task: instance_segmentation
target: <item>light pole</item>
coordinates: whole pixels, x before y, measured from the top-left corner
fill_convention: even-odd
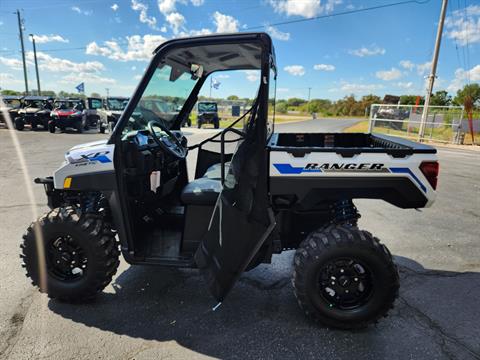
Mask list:
[[[441,41],[448,0],[443,0],[441,10],[440,17],[438,25],[435,45],[433,57],[432,62],[431,72],[428,78],[428,84],[427,93],[425,97],[425,101],[419,130],[419,141],[423,138],[425,130],[427,118],[428,118],[428,109],[435,79]]]
[[[41,89],[40,84],[39,71],[37,59],[36,46],[35,39],[33,34],[29,34],[29,35],[31,38],[33,44],[34,56],[35,68],[36,72],[37,86],[38,95],[41,95]]]
[[[26,65],[25,54],[23,38],[23,31],[22,20],[20,16],[20,11],[17,9],[16,13],[17,15],[19,31],[19,35],[21,46],[22,57],[24,74],[25,88],[25,92],[27,96],[29,91],[28,87],[28,83]]]

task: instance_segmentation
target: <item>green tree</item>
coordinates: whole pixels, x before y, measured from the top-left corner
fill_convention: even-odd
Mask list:
[[[287,101],[287,105],[290,107],[296,107],[301,105],[307,102],[306,101],[306,100],[299,98],[289,98]]]
[[[5,89],[3,90],[1,90],[1,95],[5,95],[6,96],[11,95],[15,96],[16,95],[22,95],[22,92],[13,90]]]
[[[417,100],[418,95],[403,95],[401,96],[400,97],[400,104],[405,105],[415,105]],[[424,103],[424,99],[422,96],[420,99],[419,105],[423,105]]]
[[[278,102],[276,105],[276,112],[283,114],[286,114],[288,110],[288,107],[286,102],[282,101],[283,102]]]
[[[239,97],[235,95],[231,95],[227,97],[227,100],[239,100]]]
[[[467,95],[471,96],[473,103],[475,107],[479,107],[480,105],[480,86],[477,82],[472,84],[464,85],[463,89],[459,89],[453,101],[454,105],[464,105],[465,99]]]
[[[431,97],[430,101],[430,105],[435,106],[447,106],[451,105],[452,99],[452,98],[448,93],[448,92],[444,90],[439,90],[441,91],[436,91]]]
[[[42,90],[42,95],[45,96],[56,97],[56,95],[55,91],[51,90]]]
[[[90,95],[90,97],[99,98],[102,96],[100,94],[96,92],[92,92]]]

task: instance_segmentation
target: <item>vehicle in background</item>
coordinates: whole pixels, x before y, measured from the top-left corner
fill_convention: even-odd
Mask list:
[[[405,108],[400,108],[400,97],[392,95],[385,95],[383,100],[383,104],[390,104],[393,106],[382,107],[376,112],[375,117],[376,118],[375,125],[383,127],[388,127],[397,130],[401,130],[403,125],[403,121],[409,117],[410,113],[409,111],[404,109]],[[381,121],[381,119],[388,119],[389,121]],[[389,120],[398,120],[398,122],[392,121]]]
[[[97,113],[100,118],[100,128],[108,128],[110,133],[115,126],[119,118],[126,106],[129,100],[129,97],[106,97],[103,102],[103,106],[101,109],[97,109]]]
[[[94,128],[98,127],[100,133],[105,133],[106,127],[102,125],[98,111],[103,108],[103,102],[102,98],[92,97],[88,97],[86,103],[86,107],[84,111],[84,115],[86,118],[86,123],[88,128]]]
[[[30,125],[32,130],[36,130],[39,124],[43,129],[43,130],[47,130],[50,117],[50,113],[53,108],[53,98],[48,96],[26,96],[24,99],[24,105],[18,112],[18,116],[15,118],[14,123],[15,128],[20,131],[24,129],[25,125]]]
[[[218,108],[216,102],[198,102],[197,109],[197,128],[201,128],[202,125],[207,124],[213,124],[214,128],[217,129],[219,128],[219,122],[220,120],[218,116]]]
[[[68,128],[74,129],[78,132],[81,133],[88,128],[86,121],[86,117],[84,113],[85,107],[85,103],[83,99],[77,98],[68,98],[64,99],[56,99],[54,103],[54,108],[50,115],[50,119],[48,123],[48,129],[51,133],[55,133],[57,127],[62,131],[64,131]]]
[[[4,113],[6,111],[8,112],[12,121],[18,116],[18,112],[21,108],[23,105],[23,96],[2,96],[3,103],[0,108],[0,124],[2,123],[6,125],[6,119]]]

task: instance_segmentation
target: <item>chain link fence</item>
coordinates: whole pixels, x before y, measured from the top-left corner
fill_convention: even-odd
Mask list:
[[[466,118],[463,106],[429,106],[428,112],[428,116],[426,120],[423,136],[420,136],[420,128],[424,105],[403,105],[381,104],[374,104],[370,106],[369,127],[369,132],[374,132],[398,136],[416,140],[433,141],[459,144],[468,143],[470,138],[470,130],[468,122]],[[480,120],[473,120],[473,130],[476,138],[480,130]]]

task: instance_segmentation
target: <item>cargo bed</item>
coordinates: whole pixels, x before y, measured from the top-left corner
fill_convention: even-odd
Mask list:
[[[269,145],[269,157],[270,193],[274,196],[293,196],[304,209],[316,205],[309,203],[309,199],[316,199],[320,196],[324,199],[330,200],[364,198],[384,200],[394,205],[404,208],[417,208],[430,206],[434,202],[438,168],[436,149],[430,146],[391,136],[359,133],[277,133],[272,135]]]

